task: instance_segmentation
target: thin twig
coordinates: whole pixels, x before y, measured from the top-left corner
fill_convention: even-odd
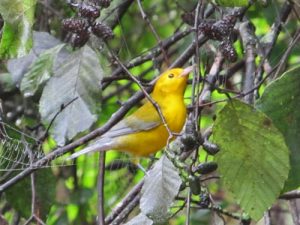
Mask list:
[[[193,77],[192,88],[192,105],[195,105],[196,107],[192,114],[195,127],[196,131],[199,131],[200,127],[200,122],[199,124],[200,119],[199,108],[199,103],[197,100],[199,97],[201,91],[199,90],[200,82],[202,79],[202,77],[200,73],[200,60],[199,43],[199,39],[198,41],[199,35],[199,21],[201,12],[199,11],[203,11],[202,9],[203,5],[203,1],[202,0],[198,2],[195,12],[195,19],[194,23],[195,35],[195,41],[196,47],[195,51],[194,64],[198,66],[195,67],[195,72]]]
[[[272,225],[271,219],[270,210],[267,210],[264,214],[264,225]]]
[[[169,217],[171,218],[175,217],[177,214],[185,208],[187,202],[185,197],[183,200],[184,201],[182,205],[178,207],[178,209]]]
[[[121,3],[116,7],[110,11],[111,12],[106,14],[109,16],[106,18],[103,19],[106,21],[107,25],[111,27],[112,29],[116,27],[120,22],[120,21],[127,11],[131,5],[134,1],[135,0],[124,0],[126,1],[121,1]],[[108,21],[108,17],[113,16],[113,17],[110,21],[109,19]]]
[[[189,189],[187,198],[186,209],[187,210],[186,213],[186,221],[185,225],[190,225],[190,217],[191,201],[191,190]]]
[[[283,194],[278,198],[283,199],[287,200],[300,198],[300,191],[298,190],[294,190],[296,191],[291,191]]]
[[[221,69],[224,62],[224,58],[220,51],[218,51],[215,57],[214,62],[210,69],[209,74],[206,76],[204,86],[200,96],[199,95],[198,103],[199,101],[199,106],[202,106],[207,103],[211,102],[211,94],[212,92],[215,88],[215,84],[218,79],[218,75]]]
[[[216,212],[217,212],[230,217],[237,220],[242,221],[246,221],[244,222],[251,220],[247,218],[242,218],[242,217],[237,215],[225,210],[218,206],[210,206],[209,208]]]
[[[141,55],[133,59],[129,62],[124,64],[125,65],[127,69],[140,65],[160,55],[161,54],[161,50],[160,46],[157,46],[152,49]],[[192,32],[192,28],[188,28],[188,29],[174,33],[173,35],[166,39],[162,41],[163,48],[166,49],[168,48]],[[120,66],[114,70],[111,75],[112,76],[117,76],[123,73],[123,68]],[[109,86],[110,82],[108,82],[104,85],[103,85],[102,89],[104,89]]]
[[[104,185],[105,167],[105,160],[106,152],[102,152],[102,150],[99,154],[99,163],[98,180],[98,184],[97,182],[98,190],[98,225],[105,225],[104,219],[105,221],[104,208]]]
[[[45,224],[36,214],[36,191],[35,184],[36,186],[35,179],[35,173],[31,173],[30,177],[31,183],[31,217],[23,224],[26,225],[30,224],[30,222],[34,221],[34,220],[39,223],[36,223],[40,225],[45,225]],[[27,151],[29,156],[30,164],[32,164],[34,160],[34,156],[32,152],[32,150],[27,147],[26,150]]]
[[[286,21],[292,10],[293,3],[292,3],[289,1],[285,1],[279,16],[274,23],[271,28],[271,30],[267,35],[271,34],[271,36],[268,36],[267,42],[263,43],[265,46],[264,51],[265,49],[265,56],[268,57],[271,53],[279,35],[283,25]]]
[[[130,202],[132,202],[141,190],[144,183],[144,180],[141,180],[139,183],[134,186],[131,190],[123,199],[113,210],[110,214],[110,215],[106,217],[105,222],[105,224],[111,224],[118,216],[126,207]]]
[[[138,204],[140,200],[141,196],[140,192],[139,194],[136,195],[123,210],[115,219],[111,224],[112,225],[118,225],[123,224],[124,221],[127,217],[133,210]]]
[[[163,56],[167,65],[171,65],[170,64],[167,54],[166,50],[165,50],[161,40],[155,29],[147,15],[144,11],[140,0],[137,0],[138,5],[141,15],[143,19],[144,20],[145,20],[157,41],[159,46],[160,46]]]
[[[268,64],[268,59],[274,47],[280,33],[283,25],[286,21],[291,12],[293,7],[293,3],[291,3],[288,1],[286,1],[283,6],[276,20],[273,24],[271,28],[271,31],[262,38],[259,41],[257,38],[258,44],[259,42],[260,51],[263,56],[260,63],[257,67],[256,75],[257,74],[256,84],[262,80],[264,72],[269,72],[264,68]]]
[[[56,113],[51,120],[44,134],[39,140],[39,142],[42,142],[47,138],[49,131],[52,126],[52,125],[59,114],[61,113],[70,105],[76,100],[79,98],[77,97],[75,97],[75,98],[68,102],[68,103],[61,105],[60,109]]]
[[[299,28],[294,36],[293,40],[289,43],[288,47],[280,60],[279,65],[274,75],[274,79],[275,77],[276,79],[283,70],[283,67],[286,65],[287,61],[288,58],[290,54],[293,49],[293,48],[296,44],[300,44],[298,42],[300,39],[300,30]]]

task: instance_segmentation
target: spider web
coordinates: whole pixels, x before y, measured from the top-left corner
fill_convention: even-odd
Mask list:
[[[30,166],[35,162],[45,156],[45,154],[42,150],[42,146],[39,140],[36,139],[0,120],[0,173],[1,175],[0,182],[6,179],[14,171],[22,171]],[[66,166],[71,166],[73,162],[67,162],[64,160],[60,160],[58,159],[52,162],[49,162],[41,168],[57,167]]]
[[[41,159],[46,155],[42,149],[42,143],[38,140],[31,136],[25,133],[2,121],[0,121],[0,172],[1,176],[0,181],[1,182],[11,175],[12,172],[17,171],[22,171],[27,168],[31,168],[32,164]],[[106,170],[114,171],[123,168],[128,168],[130,171],[135,169],[130,162],[136,160],[136,158],[131,158],[125,153],[118,153],[113,164],[107,165]],[[56,159],[38,168],[62,167],[73,166],[75,161],[68,160],[64,160],[69,156],[64,156]],[[97,160],[88,160],[89,166],[97,166]]]

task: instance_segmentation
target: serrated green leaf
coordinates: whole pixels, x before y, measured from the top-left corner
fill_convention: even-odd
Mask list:
[[[153,222],[161,224],[167,220],[169,215],[169,208],[173,202],[175,197],[178,193],[181,183],[181,179],[175,167],[171,161],[164,155],[160,159],[148,173],[145,177],[145,182],[142,191],[142,196],[140,202],[140,208],[143,214],[147,215]]]
[[[213,0],[214,3],[220,6],[227,7],[240,7],[247,6],[249,4],[248,0]]]
[[[47,50],[40,55],[29,68],[29,70],[24,76],[21,83],[20,88],[23,93],[25,97],[33,96],[38,89],[40,85],[44,84],[52,75],[52,73],[53,63],[55,58],[64,45],[65,44],[61,44],[57,46]]]
[[[100,65],[97,54],[92,49],[85,45],[84,47],[71,54],[65,62],[57,71],[54,71],[54,76],[50,78],[45,87],[41,96],[39,110],[42,117],[42,121],[46,124],[50,123],[56,115],[57,116],[53,122],[51,132],[58,145],[64,145],[66,139],[71,139],[77,134],[87,129],[95,122],[97,117],[96,113],[100,111],[100,85],[103,75],[103,71]],[[62,110],[61,110],[62,106],[66,107]]]
[[[249,214],[253,219],[258,220],[263,216],[264,211],[273,204],[283,187],[284,183],[288,176],[289,168],[289,152],[282,135],[272,123],[272,122],[266,115],[250,106],[237,100],[232,100],[219,112],[213,128],[213,139],[219,146],[221,150],[216,156],[215,159],[218,164],[220,173],[226,187],[234,194],[237,201],[245,212]]]
[[[3,17],[4,21],[4,25],[2,31],[2,36],[0,44],[0,58],[5,58],[22,57],[28,52],[32,45],[32,26],[34,22],[34,15],[36,3],[36,0],[0,0],[0,13]]]
[[[291,168],[288,179],[285,185],[284,191],[292,190],[300,187],[300,117],[300,66],[292,69],[283,74],[281,78],[277,79],[268,86],[259,100],[256,105],[257,107],[271,118],[277,128],[281,131],[285,138],[286,143],[289,148],[291,152],[290,159],[291,164]]]

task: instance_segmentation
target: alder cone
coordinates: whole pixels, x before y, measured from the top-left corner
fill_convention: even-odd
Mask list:
[[[112,39],[114,36],[113,32],[111,28],[105,24],[101,23],[96,23],[92,28],[92,32],[98,37],[103,39],[104,40]]]
[[[203,32],[205,36],[209,38],[210,39],[215,40],[222,41],[226,38],[230,37],[233,31],[234,26],[236,21],[236,19],[234,16],[230,15],[223,18],[223,19],[218,21],[214,23],[204,21],[199,24],[199,30]]]
[[[224,30],[220,29],[219,27],[212,23],[204,21],[199,24],[199,30],[207,37],[212,40],[216,40],[220,41],[223,40],[225,34]]]
[[[76,33],[72,34],[71,41],[71,45],[72,43],[73,47],[81,47],[88,41],[90,36],[89,33],[90,32],[83,32],[79,33]]]
[[[78,11],[81,16],[87,18],[95,19],[99,17],[100,15],[100,11],[96,6],[88,4],[83,4],[85,3],[81,4],[78,8]]]
[[[66,18],[68,19],[63,19],[62,24],[64,29],[67,31],[74,33],[80,33],[87,28],[87,24],[86,20],[79,18]]]
[[[237,59],[237,53],[233,46],[231,42],[227,40],[220,42],[219,48],[225,58],[231,62],[235,62]]]

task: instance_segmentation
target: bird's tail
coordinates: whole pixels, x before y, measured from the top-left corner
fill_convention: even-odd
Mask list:
[[[65,160],[71,160],[76,158],[80,156],[81,155],[91,153],[98,151],[104,151],[112,149],[113,145],[112,147],[113,142],[112,138],[103,138],[99,139],[95,142],[83,149],[79,151],[74,153]]]

